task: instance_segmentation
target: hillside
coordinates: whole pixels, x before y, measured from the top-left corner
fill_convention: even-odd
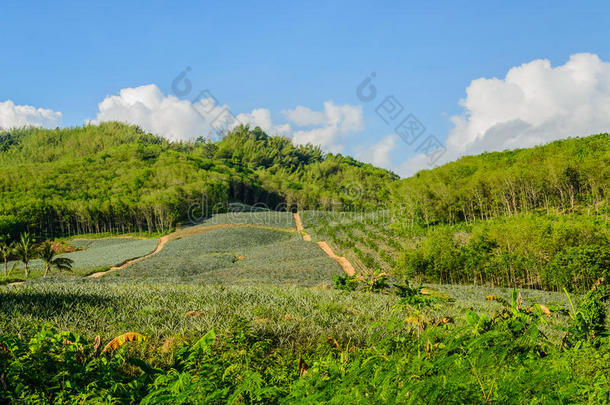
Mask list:
[[[610,134],[600,134],[587,137],[562,140],[538,147],[468,156],[431,170],[422,170],[414,176],[396,183],[393,192],[393,201],[402,205],[405,211],[417,221],[426,224],[439,223],[454,223],[501,216],[509,216],[541,209],[546,211],[555,210],[562,212],[584,212],[605,215],[609,214],[610,190]]]
[[[568,139],[533,148],[470,156],[434,169],[421,171],[415,176],[392,183],[392,198],[376,212],[343,214],[306,211],[304,218],[307,226],[312,227],[317,238],[328,240],[362,272],[385,272],[410,279],[438,283],[523,287],[556,290],[567,289],[585,291],[600,277],[610,277],[610,225],[608,221],[610,176],[610,135],[602,134],[583,138]]]
[[[36,234],[59,235],[99,232],[166,232],[178,222],[186,220],[189,206],[202,200],[203,195],[207,197],[208,210],[222,211],[229,201],[263,204],[272,209],[292,206],[329,208],[335,204],[373,207],[389,196],[387,185],[398,179],[394,174],[340,155],[325,154],[312,145],[294,146],[288,138],[266,136],[259,128],[239,127],[218,142],[199,141],[188,143],[173,143],[143,132],[139,128],[117,123],[104,123],[97,126],[50,130],[32,128],[0,133],[0,234],[9,233],[14,235],[26,229]],[[360,187],[355,197],[350,188],[354,183]]]
[[[75,231],[116,231],[139,230],[136,220],[152,209],[156,223],[141,228],[162,233],[95,234],[56,238],[53,244],[69,249],[57,257],[74,260],[71,272],[55,268],[44,278],[44,258],[30,260],[30,278],[24,274],[24,258],[10,262],[0,284],[0,368],[7,375],[0,389],[0,402],[33,403],[80,402],[147,403],[431,403],[608,402],[608,300],[610,288],[597,278],[610,275],[610,228],[601,211],[578,194],[569,210],[556,201],[545,208],[492,212],[482,217],[425,217],[418,208],[409,211],[404,188],[426,177],[486,156],[470,158],[400,181],[392,174],[340,156],[322,155],[314,147],[299,148],[244,127],[217,143],[171,144],[130,127],[106,125],[127,131],[98,145],[99,131],[106,126],[57,131],[66,139],[53,141],[36,131],[5,139],[7,145],[2,155],[4,195],[11,196],[6,213],[23,222],[12,222],[13,232],[21,226],[41,230],[77,222]],[[279,201],[287,208],[315,208],[337,199],[345,204],[330,210],[240,212],[216,213],[199,224],[168,231],[184,210],[158,225],[165,206],[182,207],[204,189],[224,204],[237,199],[247,203]],[[79,209],[49,223],[28,222],[27,209],[16,216],[10,209],[34,201],[47,210],[74,204]],[[132,217],[116,217],[116,201],[127,201],[123,206]],[[582,173],[571,154],[562,162]],[[453,188],[463,177],[454,176],[445,185]],[[352,262],[355,276],[339,263],[343,261]],[[517,173],[516,165],[509,163],[505,173]],[[250,205],[231,203],[231,207],[249,210]],[[425,194],[428,183],[412,191]],[[505,183],[490,183],[499,191]],[[322,166],[335,168],[322,175]],[[318,200],[306,198],[309,189]],[[94,131],[90,138],[79,132]]]

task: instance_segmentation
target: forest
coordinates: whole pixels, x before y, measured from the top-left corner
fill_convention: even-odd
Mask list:
[[[610,134],[600,134],[582,138],[571,138],[532,148],[468,156],[431,170],[422,170],[414,176],[400,181],[393,189],[393,201],[401,205],[407,216],[413,220],[424,224],[469,222],[503,216],[513,216],[538,210],[548,213],[558,212],[563,213],[582,212],[601,216],[606,219],[610,213],[608,202],[610,183]]]
[[[29,128],[0,133],[0,233],[15,236],[24,231],[45,236],[108,232],[114,233],[137,232],[167,232],[179,222],[187,220],[188,208],[206,196],[208,210],[219,212],[232,200],[253,204],[263,204],[272,209],[289,210],[293,207],[372,207],[389,197],[388,185],[398,179],[395,174],[341,155],[324,154],[318,146],[294,146],[288,138],[267,136],[260,128],[238,127],[218,142],[199,139],[193,142],[175,143],[144,132],[137,127],[118,123],[103,123],[98,126],[90,125],[74,128],[52,130]],[[357,193],[353,193],[350,186],[358,184]]]

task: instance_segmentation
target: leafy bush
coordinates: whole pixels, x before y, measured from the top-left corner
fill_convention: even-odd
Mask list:
[[[3,387],[0,391],[0,401],[31,403],[95,402],[112,398],[116,401],[127,402],[134,400],[143,394],[138,389],[138,380],[124,372],[126,360],[123,348],[109,355],[102,354],[99,340],[92,346],[79,335],[68,332],[58,332],[45,324],[28,340],[12,335],[0,335],[0,375]]]
[[[547,283],[555,286],[559,289],[564,287],[573,290],[584,291],[598,279],[610,277],[610,254],[607,247],[596,245],[584,245],[578,246],[568,247],[558,253],[552,261],[548,264],[548,269],[545,273],[545,278]]]
[[[336,273],[333,277],[333,284],[334,288],[338,290],[351,291],[355,291],[358,287],[360,283],[359,278],[355,275],[336,275]]]
[[[608,285],[604,284],[604,279],[601,277],[585,295],[576,310],[570,299],[572,308],[571,315],[572,322],[565,335],[565,342],[570,346],[580,345],[584,342],[598,344],[601,337],[607,335],[606,316],[606,308],[604,303],[610,296],[610,289]]]

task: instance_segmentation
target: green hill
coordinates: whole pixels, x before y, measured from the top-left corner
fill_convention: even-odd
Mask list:
[[[538,209],[555,209],[565,212],[573,212],[584,209],[590,213],[607,214],[610,188],[610,134],[600,134],[587,137],[567,139],[532,148],[468,156],[434,169],[421,171],[414,176],[397,182],[394,192],[394,201],[400,203],[419,221],[427,224],[441,222],[450,223],[495,217],[505,215],[509,216]]]
[[[269,137],[258,128],[239,127],[217,142],[198,141],[186,143],[174,143],[143,132],[139,128],[118,123],[104,123],[100,125],[51,130],[32,128],[0,133],[0,233],[16,234],[26,229],[36,234],[53,235],[104,232],[156,231],[164,233],[178,222],[186,220],[189,206],[207,196],[208,209],[222,210],[229,201],[240,201],[250,204],[262,203],[271,208],[292,206],[329,208],[335,204],[373,207],[389,196],[387,185],[398,178],[394,174],[340,155],[324,154],[319,148],[310,145],[294,146],[288,138]],[[354,196],[350,186],[359,184],[358,194]]]

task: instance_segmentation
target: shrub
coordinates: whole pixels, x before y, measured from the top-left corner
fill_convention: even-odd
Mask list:
[[[335,274],[333,277],[333,287],[338,290],[351,291],[355,291],[359,285],[359,281],[356,275],[339,275]]]
[[[576,311],[570,298],[570,302],[572,307],[571,317],[572,321],[565,337],[565,342],[570,346],[580,345],[584,342],[598,344],[601,336],[605,335],[606,329],[606,309],[604,303],[610,296],[610,288],[604,284],[604,278],[595,283],[591,289],[584,297]]]
[[[574,291],[584,291],[598,279],[601,277],[609,278],[610,274],[610,254],[606,248],[598,245],[585,245],[566,248],[556,255],[554,259],[550,262],[544,275],[545,281],[547,285],[552,286],[558,289],[565,288]]]

